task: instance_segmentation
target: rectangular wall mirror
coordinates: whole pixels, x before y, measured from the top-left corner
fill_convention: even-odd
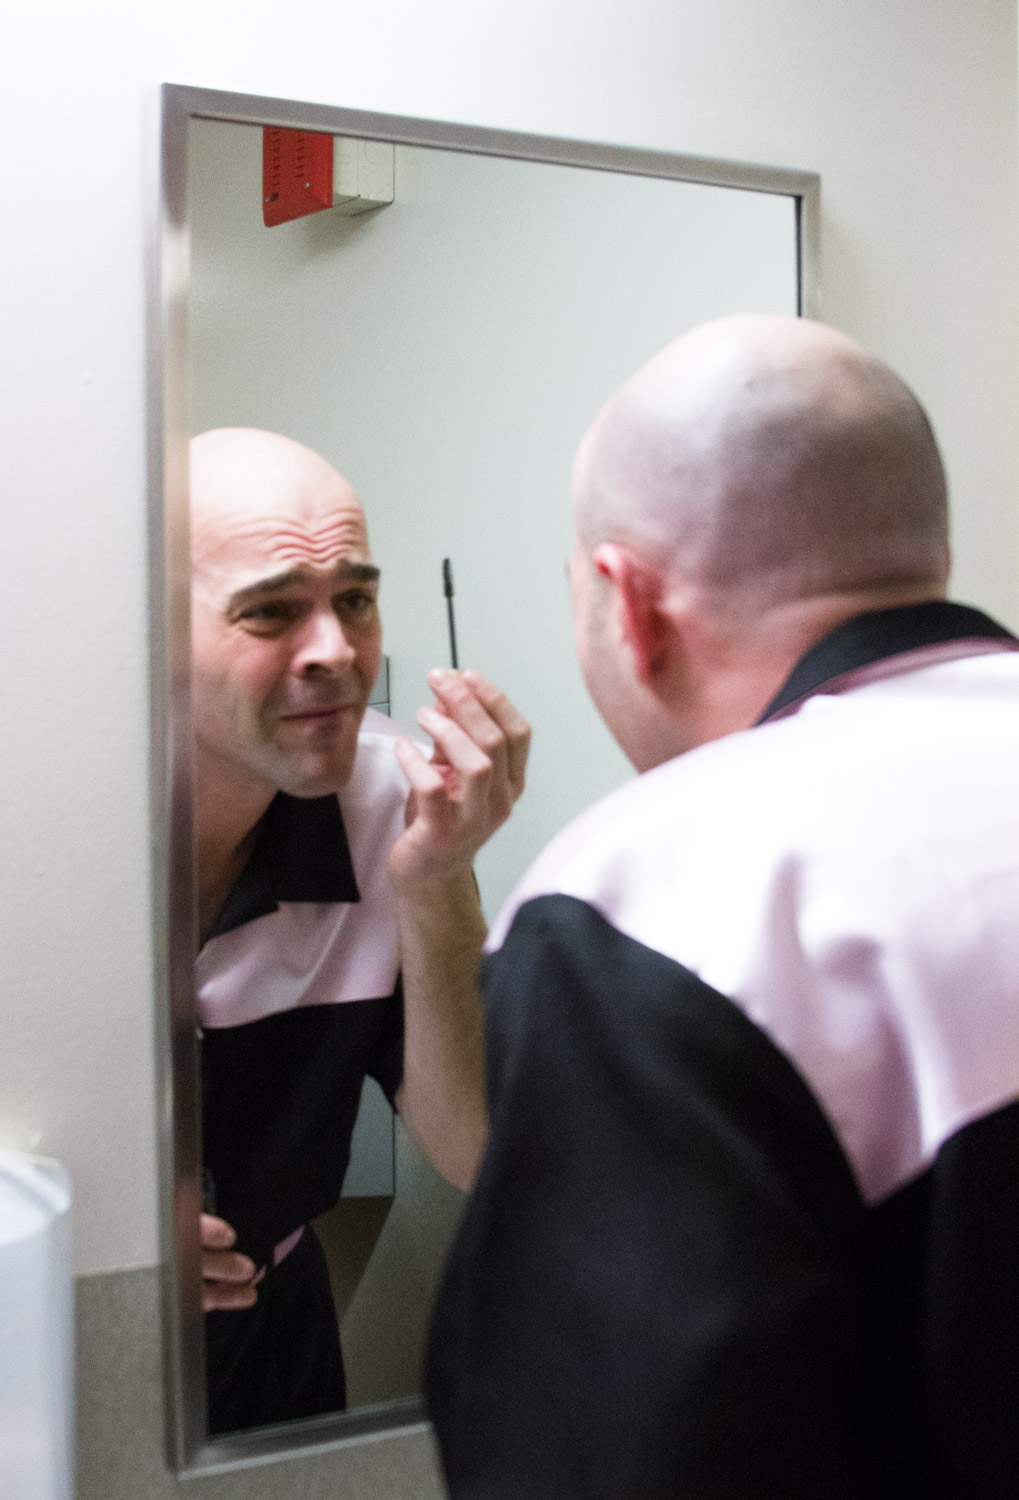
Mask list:
[[[203,1151],[203,1018],[195,999],[213,936],[202,947],[195,902],[187,441],[210,428],[254,428],[285,435],[320,454],[352,483],[364,505],[380,580],[384,659],[372,710],[412,727],[430,666],[450,663],[449,618],[441,565],[451,561],[460,664],[476,666],[506,690],[535,728],[528,790],[509,823],[480,854],[477,875],[489,917],[546,840],[574,814],[631,773],[587,700],[573,656],[565,564],[572,548],[568,472],[577,441],[605,398],[667,339],[708,318],[730,312],[814,313],[820,183],[812,174],[418,121],[167,85],[163,87],[152,270],[150,471],[152,504],[153,703],[156,940],[163,1013],[158,1034],[163,1068],[162,1160],[169,1449],[177,1469],[200,1473],[291,1449],[348,1441],[421,1423],[418,1371],[431,1297],[462,1202],[412,1146],[375,1082],[365,1082],[340,1200],[314,1223],[324,1251],[346,1373],[346,1407],[290,1424],[208,1432],[198,1215],[212,1204]],[[319,210],[280,222],[280,182],[296,165]]]

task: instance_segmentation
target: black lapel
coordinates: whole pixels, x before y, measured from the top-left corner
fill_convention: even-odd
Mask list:
[[[353,903],[360,899],[337,797],[333,794],[318,798],[299,799],[279,791],[263,817],[251,856],[224,904],[209,935],[210,939],[277,910],[280,902]]]
[[[860,614],[836,627],[806,652],[757,722],[761,724],[787,707],[815,693],[837,677],[890,657],[928,646],[966,640],[1017,640],[1009,631],[978,609],[941,600],[937,600]]]

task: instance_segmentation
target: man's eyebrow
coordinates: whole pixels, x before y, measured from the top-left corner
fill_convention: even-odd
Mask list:
[[[309,575],[304,569],[294,568],[259,580],[238,590],[228,597],[227,608],[231,611],[241,608],[247,603],[271,593],[280,591],[292,586],[309,581]],[[374,582],[380,578],[380,569],[374,565],[341,561],[334,570],[331,581],[340,584],[352,581],[363,582]]]

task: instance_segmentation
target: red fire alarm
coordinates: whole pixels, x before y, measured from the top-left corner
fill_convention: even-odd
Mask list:
[[[267,126],[263,131],[263,221],[268,228],[333,206],[333,137],[329,135]]]

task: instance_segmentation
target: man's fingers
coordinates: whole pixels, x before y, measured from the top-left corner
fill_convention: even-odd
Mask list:
[[[202,1303],[204,1312],[223,1310],[240,1310],[251,1307],[256,1303],[258,1294],[256,1288],[249,1283],[245,1285],[236,1285],[218,1282],[203,1282]]]
[[[509,777],[518,797],[523,788],[525,768],[528,756],[531,734],[530,725],[504,693],[477,671],[468,668],[463,674],[463,681],[469,685],[487,712],[503,732],[506,740]]]
[[[236,1238],[234,1231],[226,1222],[209,1215],[202,1215],[202,1250],[201,1259],[202,1281],[202,1302],[204,1311],[243,1309],[254,1305],[258,1296],[254,1281],[257,1267],[249,1257],[231,1249],[213,1247],[216,1241],[232,1245]]]
[[[470,799],[473,786],[490,778],[493,768],[493,756],[483,747],[478,744],[469,732],[440,710],[424,708],[417,713],[418,722],[433,739],[439,753],[437,760],[432,763],[433,773],[448,778],[451,770],[454,774],[452,780],[446,779],[446,787],[453,795],[458,789],[461,794],[457,800]]]
[[[237,1236],[230,1224],[213,1214],[202,1214],[201,1219],[201,1274],[206,1281],[225,1281],[236,1284],[243,1284],[255,1276],[255,1262],[248,1256],[244,1256],[232,1248],[237,1241]]]
[[[444,760],[428,760],[421,753],[417,746],[407,739],[402,737],[395,742],[395,752],[400,765],[411,784],[412,792],[420,798],[427,798],[445,790],[447,785],[447,766]]]
[[[204,1250],[202,1254],[202,1273],[204,1280],[242,1284],[251,1281],[257,1269],[254,1263],[248,1256],[232,1251]]]
[[[444,669],[434,669],[428,675],[428,682],[438,701],[438,708],[467,732],[472,741],[495,761],[504,753],[505,735],[500,725],[487,710],[468,680],[468,674]]]
[[[503,691],[474,669],[465,669],[461,675],[461,681],[469,687],[488,712],[508,735],[530,737],[530,726]]]
[[[429,673],[428,682],[437,699],[434,707],[420,709],[417,721],[434,742],[430,760],[408,740],[397,740],[396,753],[412,789],[408,802],[407,836],[398,841],[389,862],[390,879],[400,882],[438,871],[446,878],[450,870],[459,870],[506,819],[522,789],[530,730],[506,696],[477,672],[460,673],[439,668]]]
[[[438,701],[439,709],[463,728],[471,739],[492,761],[496,783],[505,775],[511,790],[511,802],[522,793],[530,739],[530,726],[503,692],[481,674],[473,670],[457,672],[437,667],[428,674],[428,681]]]
[[[221,1250],[229,1250],[236,1242],[236,1234],[231,1225],[219,1217],[203,1212],[200,1218],[200,1237],[203,1248]]]

